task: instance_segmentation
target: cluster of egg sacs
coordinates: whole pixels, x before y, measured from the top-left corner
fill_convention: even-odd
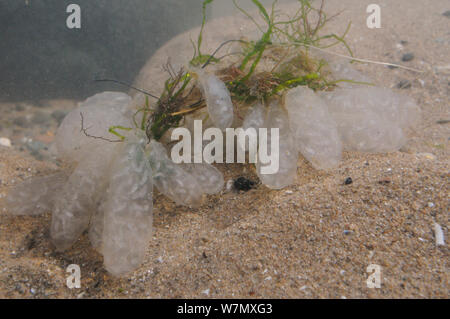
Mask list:
[[[300,154],[305,158],[317,169],[327,169],[337,166],[341,159],[343,151],[357,151],[375,153],[393,152],[398,150],[406,143],[408,132],[419,122],[420,110],[412,98],[396,93],[391,90],[366,84],[356,84],[356,81],[368,84],[371,80],[351,67],[349,62],[330,63],[334,78],[352,80],[329,92],[315,92],[304,85],[291,89],[281,98],[274,98],[264,105],[259,101],[249,108],[241,125],[244,130],[251,128],[258,132],[260,128],[267,128],[267,141],[263,138],[257,141],[267,142],[265,150],[271,150],[271,128],[279,128],[279,170],[273,174],[263,174],[262,168],[269,164],[256,163],[257,173],[262,183],[271,189],[281,189],[294,183],[297,175],[297,161]],[[215,76],[200,74],[200,82],[208,107],[208,112],[215,126],[223,129],[233,124],[233,105],[230,98],[230,94],[223,83]],[[247,145],[240,145],[243,149],[248,150]]]
[[[325,92],[318,94],[306,87],[302,86],[290,90],[284,97],[282,101],[274,100],[267,106],[258,103],[251,108],[244,120],[243,129],[251,127],[257,129],[262,127],[273,128],[279,128],[279,156],[280,168],[278,173],[267,175],[261,173],[261,166],[257,162],[257,170],[262,183],[273,189],[279,189],[294,183],[297,173],[297,161],[300,154],[309,161],[315,169],[327,169],[337,166],[340,161],[344,150],[376,153],[397,151],[406,143],[408,130],[417,122],[419,115],[419,109],[412,99],[387,89],[372,87],[368,87],[345,89],[337,89],[332,92]]]
[[[58,251],[66,250],[74,244],[84,231],[89,230],[89,237],[92,244],[104,257],[105,268],[113,275],[120,276],[138,267],[143,261],[152,230],[153,187],[180,205],[196,206],[200,205],[204,194],[212,194],[222,191],[224,182],[222,174],[213,166],[205,163],[199,164],[175,164],[169,157],[164,145],[154,140],[149,143],[143,131],[135,129],[129,131],[117,129],[118,133],[126,136],[123,142],[105,141],[115,137],[107,132],[112,126],[133,127],[132,116],[134,112],[127,107],[132,104],[131,98],[123,93],[105,92],[90,98],[68,114],[57,131],[56,138],[57,156],[71,164],[71,169],[49,176],[32,178],[19,185],[9,193],[7,200],[8,210],[17,215],[36,215],[52,211],[51,238]]]
[[[134,127],[133,118],[137,104],[127,94],[106,92],[90,98],[68,114],[57,131],[56,140],[57,155],[71,164],[71,169],[51,176],[32,178],[12,190],[8,197],[9,209],[12,213],[34,215],[52,210],[51,238],[58,250],[62,251],[72,246],[85,230],[89,230],[89,237],[94,247],[103,254],[106,269],[114,275],[122,275],[137,268],[143,261],[152,228],[152,199],[153,187],[180,205],[197,206],[201,203],[203,195],[217,193],[222,190],[224,182],[222,174],[210,164],[175,164],[169,157],[165,146],[153,139],[149,142],[143,131],[136,129],[129,131],[117,129],[126,139],[122,142],[110,142],[103,139],[113,136],[107,132],[112,127]],[[257,103],[249,108],[242,124],[242,128],[269,128],[267,142],[271,143],[270,128],[279,128],[279,171],[274,174],[261,174],[262,163],[256,164],[258,174],[263,184],[274,189],[282,188],[293,183],[297,174],[297,162],[300,153],[318,169],[330,168],[338,164],[343,150],[352,150],[368,152],[386,152],[398,150],[406,141],[406,131],[418,120],[419,110],[413,100],[386,89],[365,86],[358,88],[343,88],[330,92],[316,93],[306,87],[298,87],[291,90],[280,100],[274,99],[266,105]],[[199,73],[198,84],[202,90],[207,106],[207,111],[212,125],[223,130],[232,126],[235,119],[233,104],[225,84],[213,74]]]

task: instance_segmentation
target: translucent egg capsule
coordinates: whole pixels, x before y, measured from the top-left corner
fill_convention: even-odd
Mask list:
[[[234,111],[230,93],[224,83],[215,75],[199,72],[198,75],[200,84],[206,101],[208,112],[215,126],[222,130],[232,127],[234,116]]]
[[[327,99],[328,108],[331,115],[338,125],[338,129],[343,141],[345,149],[349,150],[378,153],[379,152],[391,152],[399,150],[407,141],[407,132],[417,124],[420,118],[420,109],[411,98],[396,93],[388,89],[371,87],[363,87],[352,89],[339,89],[332,92],[326,92],[321,94]]]
[[[260,134],[259,147],[259,151],[264,153],[267,151],[271,152],[271,149],[278,154],[278,169],[275,173],[267,174],[263,172],[263,168],[270,165],[262,162],[261,156],[258,156],[258,160],[256,165],[257,173],[263,184],[272,189],[280,189],[288,186],[294,183],[297,175],[297,170],[298,152],[289,128],[289,123],[286,111],[281,108],[276,100],[271,105],[264,125],[267,129],[267,144],[264,136]],[[278,128],[279,134],[278,143],[279,148],[275,147],[276,143],[275,136],[272,136],[271,128]]]
[[[249,109],[244,119],[242,126],[243,130],[254,129],[248,131],[250,141],[253,140],[258,141],[258,134],[259,128],[263,127],[265,122],[266,112],[265,108],[262,103],[258,102]],[[238,146],[241,150],[245,151],[249,150],[248,144],[244,141],[238,140]]]
[[[153,204],[152,200],[153,182],[152,171],[147,157],[141,142],[130,140],[120,146],[111,168],[111,175],[104,205],[100,206],[103,211],[102,250],[105,267],[111,274],[119,276],[135,269],[143,262],[148,243],[151,238],[152,228],[152,214]]]
[[[224,185],[224,180],[223,175],[218,169],[211,165],[206,163],[191,163],[189,164],[179,164],[183,169],[194,177],[197,181],[202,190],[200,191],[205,194],[214,194],[218,193],[223,189]]]
[[[56,199],[52,216],[52,222],[50,231],[52,240],[58,250],[63,251],[69,248],[81,235],[88,227],[92,213],[97,209],[97,203],[99,199],[106,190],[109,171],[109,167],[112,157],[115,143],[108,143],[110,148],[106,148],[107,152],[101,155],[105,157],[101,160],[96,156],[87,156],[79,162],[67,182],[60,191]]]
[[[327,106],[322,99],[308,87],[300,86],[289,91],[285,98],[285,106],[289,114],[289,125],[298,148],[301,154],[317,169],[327,169],[338,165],[342,155],[342,145],[335,122],[328,112]]]
[[[155,141],[150,142],[150,149],[149,160],[153,171],[154,185],[159,191],[180,205],[195,207],[200,205],[202,201],[202,188],[197,181],[195,177],[183,169],[179,164],[175,164],[168,156],[165,148],[162,144]]]
[[[117,92],[104,92],[89,98],[68,114],[62,122],[56,133],[55,141],[58,155],[58,157],[71,162],[82,160],[88,153],[95,152],[102,155],[104,147],[108,147],[108,143],[101,139],[92,137],[101,137],[113,140],[117,140],[117,136],[110,134],[109,130],[111,126],[133,127],[131,118],[126,116],[127,107],[131,100],[129,96],[123,93]]]
[[[60,189],[62,189],[67,181],[68,175],[64,172],[41,177],[32,177],[26,180],[9,191],[6,201],[8,211],[15,215],[39,215],[53,210],[54,202]]]

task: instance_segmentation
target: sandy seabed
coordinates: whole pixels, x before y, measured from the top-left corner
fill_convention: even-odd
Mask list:
[[[12,113],[13,104],[1,104],[0,137],[9,137],[13,142],[13,147],[0,147],[0,297],[11,298],[307,298],[449,298],[449,245],[435,246],[434,223],[440,224],[447,241],[449,220],[449,165],[450,19],[442,14],[450,9],[448,1],[436,0],[430,5],[418,0],[378,1],[382,9],[382,29],[369,30],[366,26],[366,8],[371,0],[328,1],[328,12],[338,12],[345,9],[328,27],[343,31],[350,20],[353,24],[347,40],[358,57],[401,64],[426,71],[420,73],[374,65],[356,65],[357,69],[371,77],[378,85],[391,88],[413,97],[422,109],[423,119],[408,143],[400,152],[385,154],[345,153],[339,168],[326,172],[314,170],[304,159],[298,162],[298,177],[295,185],[279,191],[271,191],[261,185],[246,193],[228,192],[208,197],[203,206],[196,210],[176,205],[162,195],[155,195],[153,240],[149,244],[146,262],[127,278],[115,279],[103,269],[101,256],[92,249],[87,236],[83,236],[71,249],[63,253],[56,253],[49,239],[50,213],[37,217],[11,217],[2,207],[2,201],[11,186],[30,176],[51,172],[59,168],[53,161],[41,161],[30,155],[21,144],[27,135],[50,147],[57,122],[48,122],[46,127],[13,127],[13,117],[19,112],[29,115],[36,108],[26,106]],[[239,165],[218,165],[227,180],[241,176],[256,180],[254,167]],[[81,266],[81,289],[71,289],[66,286],[66,269],[71,263]],[[369,289],[366,283],[369,264],[379,264],[382,269],[381,289]],[[69,101],[54,102],[36,112],[49,114],[62,106],[68,111],[74,104]],[[413,61],[402,62],[402,56],[407,53],[414,53]],[[412,87],[397,89],[400,81],[409,81]],[[350,176],[354,183],[348,185],[344,183]]]

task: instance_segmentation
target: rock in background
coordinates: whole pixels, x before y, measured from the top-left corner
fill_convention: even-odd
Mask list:
[[[201,22],[201,0],[132,0],[78,0],[74,1],[58,0],[0,0],[0,101],[13,101],[53,99],[60,98],[81,100],[98,92],[109,90],[127,90],[110,83],[97,83],[91,80],[100,77],[119,79],[126,82],[132,82],[148,58],[171,37]],[[81,29],[68,29],[65,21],[69,15],[65,10],[70,3],[77,3],[81,8]]]

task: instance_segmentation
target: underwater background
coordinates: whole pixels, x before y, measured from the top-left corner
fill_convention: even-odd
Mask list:
[[[109,90],[128,90],[115,84],[94,82],[98,78],[111,78],[132,83],[142,67],[155,51],[175,35],[200,24],[201,16],[202,0],[94,0],[0,0],[0,101],[19,101],[28,100],[33,102],[45,99],[61,98],[82,100],[98,92]],[[206,9],[209,18],[231,14],[236,11],[231,1],[218,0]],[[81,9],[81,29],[69,29],[65,23],[70,14],[65,11],[70,3],[78,4]],[[243,7],[250,7],[251,1],[239,1]]]

